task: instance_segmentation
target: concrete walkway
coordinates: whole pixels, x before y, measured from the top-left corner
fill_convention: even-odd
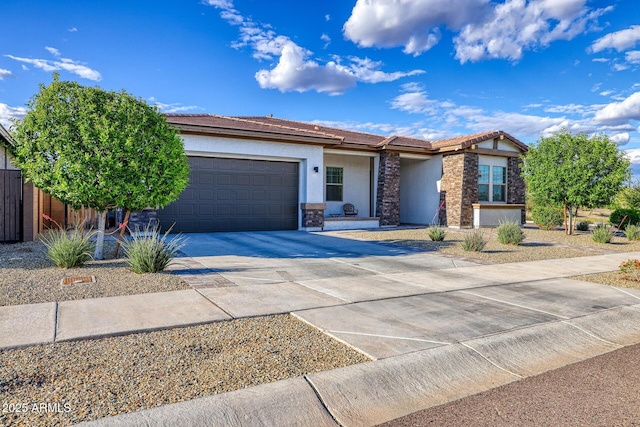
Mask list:
[[[578,258],[495,265],[451,264],[451,260],[412,252],[392,261],[389,254],[330,258],[344,276],[318,267],[311,259],[265,259],[262,264],[254,259],[204,257],[191,259],[202,266],[203,273],[221,276],[210,284],[201,284],[193,290],[21,306],[0,307],[0,349],[83,338],[90,338],[211,322],[240,317],[288,312],[378,360],[362,364],[91,422],[90,425],[175,425],[178,419],[181,425],[373,425],[626,346],[640,342],[640,292],[565,279],[573,275],[617,270],[621,261],[640,257],[640,253],[620,253]],[[197,277],[194,266],[186,264],[182,271]],[[436,267],[429,269],[417,268],[430,260]],[[405,270],[393,268],[395,262],[408,266]],[[226,272],[216,268],[216,262],[227,266]]]

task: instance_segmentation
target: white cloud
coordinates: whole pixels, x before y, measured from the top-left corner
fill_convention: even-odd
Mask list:
[[[491,58],[508,59],[514,61],[521,59],[524,51],[545,47],[555,40],[570,40],[585,31],[588,24],[596,21],[598,17],[613,9],[609,8],[592,10],[585,6],[587,0],[565,0],[561,1],[549,0],[534,1],[516,0],[508,0],[496,6],[489,18],[467,24],[455,39],[456,57],[462,63]]]
[[[436,101],[428,99],[427,93],[422,86],[416,83],[408,83],[401,86],[403,93],[391,100],[391,108],[396,109],[410,113],[423,113],[421,114],[435,113],[436,111],[435,105]]]
[[[331,38],[326,34],[323,33],[320,38],[321,40],[325,42],[324,46],[322,47],[325,49],[328,47],[331,42]]]
[[[588,0],[507,0],[497,3],[486,0],[422,0],[402,1],[380,0],[357,0],[351,15],[343,27],[345,37],[362,47],[394,47],[403,46],[405,53],[417,55],[429,50],[440,41],[442,27],[459,33],[454,39],[456,57],[461,63],[491,58],[518,60],[522,57],[523,51],[547,46],[555,40],[569,40],[586,31],[589,24],[595,23],[600,16],[614,8],[592,9],[586,6]]]
[[[30,69],[24,64],[22,64],[21,67],[24,71],[28,71]]]
[[[0,67],[0,80],[4,80],[3,79],[12,75],[12,73],[10,70],[2,69]]]
[[[404,46],[404,52],[409,54],[418,55],[430,49],[439,42],[441,36],[440,27],[443,26],[453,30],[458,30],[465,24],[487,13],[488,0],[425,0],[403,1],[373,0],[358,0],[352,11],[351,15],[343,27],[343,31],[346,38],[363,47],[391,47]]]
[[[17,57],[12,55],[5,55],[6,57],[23,63],[30,64],[47,72],[64,70],[77,75],[82,78],[95,81],[101,81],[101,75],[99,72],[79,63],[79,62],[66,58],[62,58],[59,60],[54,61],[42,59],[37,59]]]
[[[640,120],[640,92],[636,92],[631,95],[622,101],[610,103],[595,113],[594,122],[598,124],[614,125],[627,123],[631,120]]]
[[[47,46],[44,48],[54,56],[56,57],[60,57],[60,52],[58,49],[51,47]]]
[[[640,25],[634,25],[627,29],[611,33],[608,34],[598,39],[590,46],[589,51],[592,53],[596,53],[608,49],[614,49],[620,52],[633,48],[640,40]]]
[[[24,117],[28,110],[24,107],[12,107],[4,103],[0,103],[0,123],[7,129],[11,124],[11,119],[18,119]]]
[[[625,64],[621,64],[617,63],[615,64],[613,64],[612,69],[613,67],[614,71],[624,71],[628,69],[629,67],[629,66]]]
[[[68,29],[68,32],[76,32],[79,30],[75,27],[72,27]]]
[[[149,100],[163,112],[166,113],[178,113],[188,111],[198,110],[202,110],[202,108],[193,105],[189,106],[186,106],[179,103],[171,103],[169,104],[158,101],[153,97],[150,97]]]
[[[255,77],[261,88],[279,89],[281,92],[292,91],[304,92],[310,90],[315,90],[319,92],[324,92],[334,95],[340,94],[356,84],[358,78],[345,67],[332,61],[323,66],[314,61],[307,59],[309,52],[289,40],[282,49],[279,61],[275,68],[268,70],[263,69],[257,72]]]
[[[625,60],[630,63],[635,64],[640,64],[640,51],[638,50],[633,50],[635,51],[630,51],[626,52],[625,56]]]
[[[627,131],[622,133],[616,134],[610,137],[611,140],[615,143],[620,146],[627,144],[630,140],[630,135]]]
[[[610,61],[610,59],[606,58],[596,58],[592,59],[592,62],[596,62],[605,63]]]
[[[267,25],[258,24],[249,18],[243,17],[233,6],[233,2],[226,0],[208,0],[207,4],[214,6],[221,10],[221,17],[232,25],[239,25],[240,39],[232,44],[233,48],[249,47],[253,50],[252,55],[256,59],[269,61],[279,58],[277,63],[272,69],[261,69],[254,75],[261,88],[277,89],[283,92],[291,91],[304,92],[312,90],[333,95],[341,94],[359,82],[371,83],[390,82],[406,76],[416,75],[425,72],[421,70],[388,73],[380,70],[382,63],[365,58],[352,57],[342,58],[336,55],[329,61],[321,61],[312,57],[313,53],[295,43],[287,36],[279,35]],[[326,42],[325,49],[330,44],[330,37],[324,33],[320,38]]]
[[[329,14],[326,14],[325,16],[325,20],[328,21],[330,21],[331,18]]]
[[[611,95],[615,92],[611,90],[605,90],[607,91],[603,91],[599,93],[601,96],[605,96],[606,97]]]

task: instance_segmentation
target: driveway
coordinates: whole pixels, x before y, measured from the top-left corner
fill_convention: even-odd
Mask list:
[[[511,331],[528,331],[545,326],[574,332],[586,316],[605,313],[612,309],[627,309],[640,303],[640,293],[591,283],[565,279],[573,275],[608,271],[631,254],[615,254],[602,256],[498,265],[482,265],[411,247],[346,239],[337,234],[290,232],[192,234],[183,252],[191,268],[180,271],[206,297],[232,317],[239,317],[292,312],[298,317],[376,359],[485,338]],[[611,259],[609,264],[600,261],[607,257]]]

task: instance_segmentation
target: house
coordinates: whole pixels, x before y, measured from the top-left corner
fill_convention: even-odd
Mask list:
[[[21,171],[16,166],[12,164],[9,153],[9,147],[14,143],[8,131],[0,124],[0,242],[14,242],[26,240],[33,240],[34,236],[33,230],[33,196],[34,190],[32,185],[24,183]]]
[[[180,130],[191,167],[190,184],[177,201],[158,211],[157,216],[161,224],[175,224],[174,230],[185,232],[270,230],[329,230],[394,226],[401,224],[437,224],[460,228],[495,226],[501,219],[510,218],[524,223],[525,186],[520,174],[520,155],[526,152],[527,146],[502,130],[436,141],[398,136],[389,137],[270,117],[236,117],[202,114],[167,114],[167,122]],[[343,207],[347,203],[355,205],[357,215],[344,216]]]
[[[141,224],[157,218],[165,228],[175,223],[174,231],[194,232],[273,230],[332,230],[396,226],[400,224],[440,225],[460,228],[496,226],[501,219],[510,218],[524,223],[525,188],[520,173],[520,155],[526,152],[527,146],[502,130],[436,141],[397,136],[389,137],[270,117],[236,117],[202,114],[167,114],[167,121],[180,131],[191,168],[190,183],[178,200],[161,209],[132,215],[132,224]],[[11,164],[6,147],[12,143],[10,134],[0,126],[0,241],[33,240],[40,231],[55,225],[42,217],[44,213],[63,226],[76,221],[70,208],[22,180],[21,172]],[[358,214],[345,216],[344,204],[353,204]],[[85,211],[84,218],[93,213]]]

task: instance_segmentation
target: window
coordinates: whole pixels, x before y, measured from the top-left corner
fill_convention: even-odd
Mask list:
[[[478,168],[479,173],[478,182],[478,201],[489,201],[490,174],[490,170],[489,166],[484,165],[480,165]]]
[[[343,168],[333,167],[326,167],[326,201],[335,201],[339,202],[343,201]]]
[[[506,167],[500,166],[478,165],[478,201],[495,202],[506,202]]]
[[[506,168],[499,166],[493,166],[493,197],[492,201],[497,202],[506,202]]]

